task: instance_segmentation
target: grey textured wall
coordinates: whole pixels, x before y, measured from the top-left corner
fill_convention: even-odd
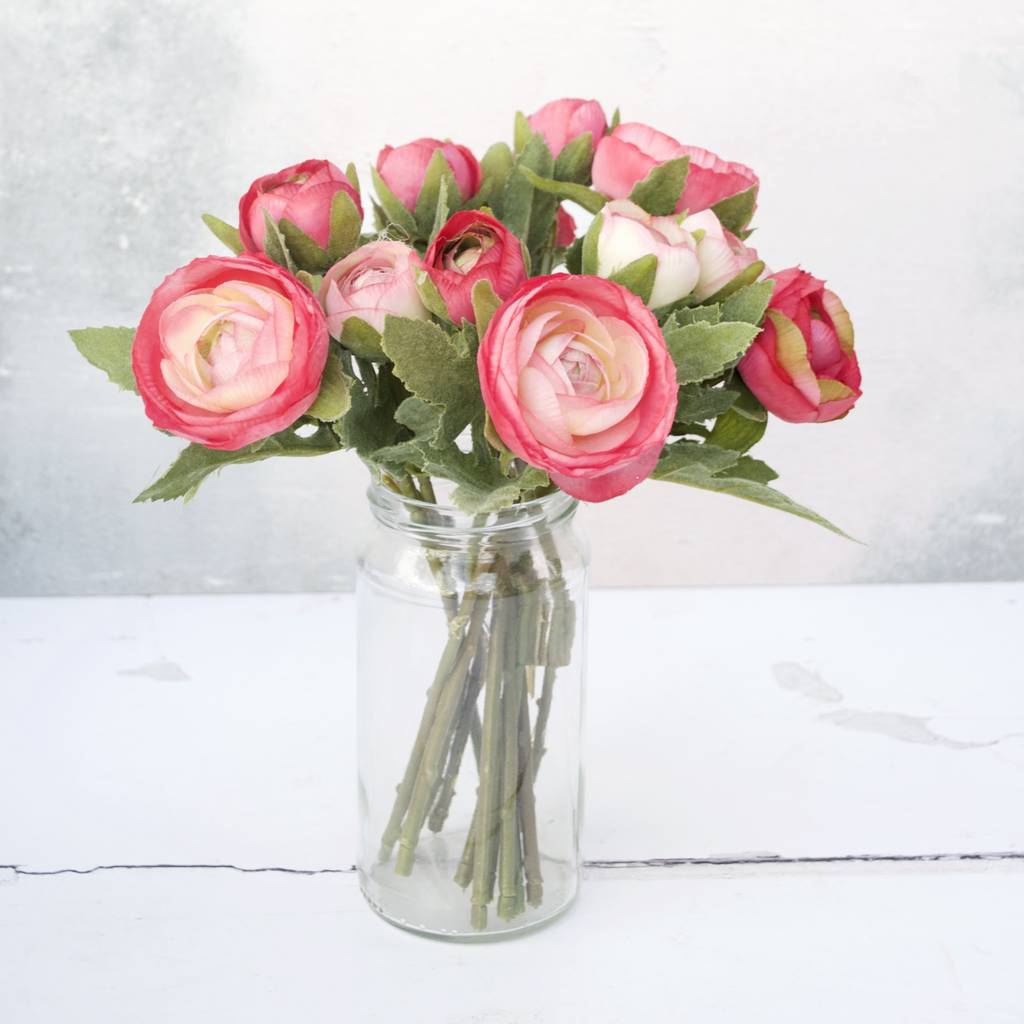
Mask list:
[[[774,268],[799,262],[830,281],[854,314],[867,394],[851,418],[822,428],[773,424],[761,450],[782,473],[781,486],[868,542],[861,548],[756,506],[655,483],[586,513],[598,583],[1010,579],[1024,570],[1021,299],[1024,214],[1024,22],[1018,4],[932,2],[672,4],[666,0],[521,2],[493,19],[482,4],[207,3],[194,0],[39,2],[3,6],[0,48],[0,238],[0,592],[11,594],[329,588],[349,586],[360,533],[366,528],[363,469],[349,456],[242,467],[215,478],[189,507],[129,504],[180,446],[149,428],[134,397],[119,393],[74,353],[64,332],[70,326],[134,323],[162,275],[195,255],[220,250],[197,219],[206,210],[231,219],[239,196],[256,175],[314,155],[366,166],[381,145],[425,134],[449,135],[478,148],[510,132],[512,113],[560,95],[597,96],[609,107],[756,167],[763,178],[756,244]]]

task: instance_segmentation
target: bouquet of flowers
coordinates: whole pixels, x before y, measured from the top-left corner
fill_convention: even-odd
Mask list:
[[[789,422],[826,422],[845,416],[859,398],[861,381],[850,318],[837,296],[802,268],[770,272],[749,241],[760,181],[752,170],[639,123],[609,122],[598,102],[563,98],[515,120],[512,145],[497,141],[479,159],[463,145],[431,138],[383,149],[371,171],[373,228],[364,224],[364,198],[356,168],[314,158],[256,179],[239,201],[237,228],[208,214],[203,219],[232,255],[200,256],[158,285],[136,328],[92,328],[70,332],[79,352],[123,388],[137,392],[154,427],[190,442],[169,469],[135,500],[190,499],[207,476],[227,465],[353,450],[383,486],[429,507],[438,481],[446,481],[452,503],[468,515],[514,515],[517,506],[557,491],[590,503],[615,498],[648,478],[734,495],[837,528],[771,486],[778,474],[750,453],[773,415]],[[473,924],[484,928],[499,878],[498,913],[513,917],[542,896],[530,792],[543,747],[543,687],[531,716],[524,671],[563,664],[574,612],[560,585],[558,552],[547,551],[540,564],[509,564],[481,549],[472,579],[491,578],[490,590],[453,585],[437,552],[428,553],[446,609],[449,638],[379,852],[401,874],[411,873],[420,830],[440,827],[469,736],[479,772],[478,805],[457,880],[470,886]],[[543,597],[504,621],[497,595],[537,592]],[[492,655],[501,644],[519,651],[510,670]],[[582,232],[566,204],[591,217]]]

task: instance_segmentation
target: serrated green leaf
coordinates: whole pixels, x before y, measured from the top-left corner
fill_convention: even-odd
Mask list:
[[[471,301],[473,306],[475,323],[478,334],[482,338],[494,314],[500,306],[502,302],[487,279],[480,279],[474,284],[471,294]]]
[[[846,533],[821,516],[768,486],[763,481],[772,471],[757,460],[709,445],[690,441],[678,441],[666,446],[653,473],[652,478],[731,495],[804,518],[850,540]]]
[[[292,427],[236,451],[221,451],[209,449],[197,444],[191,444],[185,448],[163,476],[136,497],[135,502],[172,500],[178,498],[190,499],[204,480],[211,474],[228,465],[251,463],[279,456],[307,457],[320,455],[339,450],[340,445],[333,431],[327,425],[320,425],[310,436],[302,437]]]
[[[213,234],[220,241],[236,255],[241,254],[244,248],[238,229],[224,221],[210,214],[202,214],[202,220]]]
[[[679,424],[688,424],[704,422],[719,416],[727,411],[736,400],[736,392],[720,387],[712,388],[693,383],[680,386],[675,421]]]
[[[136,328],[116,327],[100,327],[71,330],[69,334],[80,354],[91,364],[104,372],[112,382],[124,390],[138,393],[132,369],[131,352]]]
[[[766,409],[752,393],[737,372],[726,386],[736,395],[736,399],[732,407],[734,411],[745,418],[757,421],[765,421],[767,417]]]
[[[527,117],[521,112],[517,111],[515,115],[514,124],[514,146],[517,153],[522,152],[530,141],[534,134]]]
[[[666,216],[674,213],[684,189],[688,172],[689,156],[682,156],[654,166],[646,177],[635,185],[628,198],[652,215]]]
[[[342,418],[331,425],[343,446],[355,450],[364,460],[371,460],[374,452],[397,443],[405,429],[396,419],[396,411],[408,396],[404,389],[386,364],[375,367],[368,363],[360,363],[360,372],[364,380],[353,380],[350,390],[350,408]]]
[[[295,264],[288,249],[286,241],[282,233],[268,211],[264,210],[265,234],[263,248],[267,257],[290,272],[295,273],[296,269]]]
[[[420,237],[429,238],[439,217],[441,225],[447,220],[449,200],[456,208],[466,197],[462,197],[459,191],[452,171],[442,149],[438,148],[433,154],[427,166],[416,205],[415,218]]]
[[[350,316],[343,322],[341,334],[339,340],[344,347],[360,358],[377,361],[384,359],[380,333],[373,327],[357,316]]]
[[[720,201],[711,207],[724,227],[735,234],[740,234],[747,226],[752,218],[756,206],[758,187],[753,186],[745,191]]]
[[[346,414],[351,405],[351,388],[354,381],[344,370],[337,354],[333,351],[329,353],[318,394],[313,404],[307,412],[306,416],[325,422],[334,422]]]
[[[598,212],[595,216],[586,233],[583,237],[581,248],[581,272],[586,275],[596,275],[598,266],[598,242],[603,223],[603,214]]]
[[[383,223],[378,225],[382,231],[391,224],[400,229],[409,240],[418,237],[417,223],[413,215],[393,193],[375,168],[371,168],[371,175],[378,200],[378,205]]]
[[[590,212],[595,213],[599,212],[607,201],[606,197],[586,186],[575,183],[557,181],[549,177],[543,176],[529,169],[523,168],[522,173],[533,187],[562,199],[574,202]]]
[[[630,290],[646,304],[649,300],[654,284],[658,268],[658,257],[652,254],[648,254],[635,260],[609,276],[609,280],[618,283]]]
[[[328,262],[332,264],[350,254],[359,245],[362,226],[362,218],[356,205],[346,191],[340,189],[331,200],[329,235],[327,250]]]
[[[757,280],[763,271],[765,266],[763,261],[758,260],[749,265],[717,291],[703,301],[705,303],[722,303],[728,297]]]
[[[726,298],[722,305],[722,319],[728,321],[741,321],[756,325],[761,324],[774,287],[774,282],[769,280],[750,284],[740,288]]]
[[[277,224],[295,266],[300,269],[313,273],[322,273],[329,267],[330,261],[326,251],[296,225],[283,217]]]
[[[584,132],[565,145],[555,160],[553,177],[557,180],[565,182],[573,182],[585,185],[590,179],[594,150],[594,140],[591,132]]]
[[[429,274],[425,270],[418,272],[416,280],[417,288],[422,302],[429,312],[443,321],[451,323],[451,318],[444,300]]]
[[[716,376],[735,363],[745,352],[759,331],[756,326],[740,322],[712,324],[697,322],[667,332],[665,336],[666,343],[676,364],[679,384],[696,383]]]
[[[554,211],[551,200],[537,195],[530,176],[550,176],[553,170],[553,160],[543,137],[538,134],[531,137],[517,159],[506,185],[502,203],[504,223],[526,243],[531,251],[535,245],[534,239],[550,230],[554,220]]]
[[[673,310],[665,320],[663,324],[663,331],[667,333],[671,330],[694,323],[701,322],[716,324],[722,320],[721,307],[717,305],[693,307],[681,307]]]
[[[449,334],[433,323],[388,315],[382,340],[384,352],[394,364],[394,372],[412,394],[433,405],[444,409],[439,428],[438,440],[454,440],[476,415],[482,415],[483,409],[474,353],[463,331]]]
[[[707,439],[708,443],[739,452],[746,452],[763,438],[768,421],[750,419],[730,409],[718,417]]]

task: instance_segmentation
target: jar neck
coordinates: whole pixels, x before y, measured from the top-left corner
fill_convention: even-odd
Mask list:
[[[375,481],[369,488],[367,494],[371,510],[378,523],[387,528],[420,540],[429,539],[431,543],[457,547],[479,537],[506,537],[510,539],[526,531],[535,535],[549,532],[571,520],[578,506],[577,501],[561,491],[530,501],[512,505],[495,512],[471,514],[451,505],[431,503],[403,496]]]

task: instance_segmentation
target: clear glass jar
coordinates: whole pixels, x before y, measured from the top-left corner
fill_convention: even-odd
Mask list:
[[[416,931],[449,938],[477,938],[519,932],[552,918],[571,904],[579,885],[580,756],[587,550],[573,524],[576,502],[560,492],[492,514],[471,517],[454,508],[411,500],[375,484],[368,493],[376,525],[360,564],[358,580],[358,728],[361,847],[358,867],[362,890],[372,907],[390,922]]]

